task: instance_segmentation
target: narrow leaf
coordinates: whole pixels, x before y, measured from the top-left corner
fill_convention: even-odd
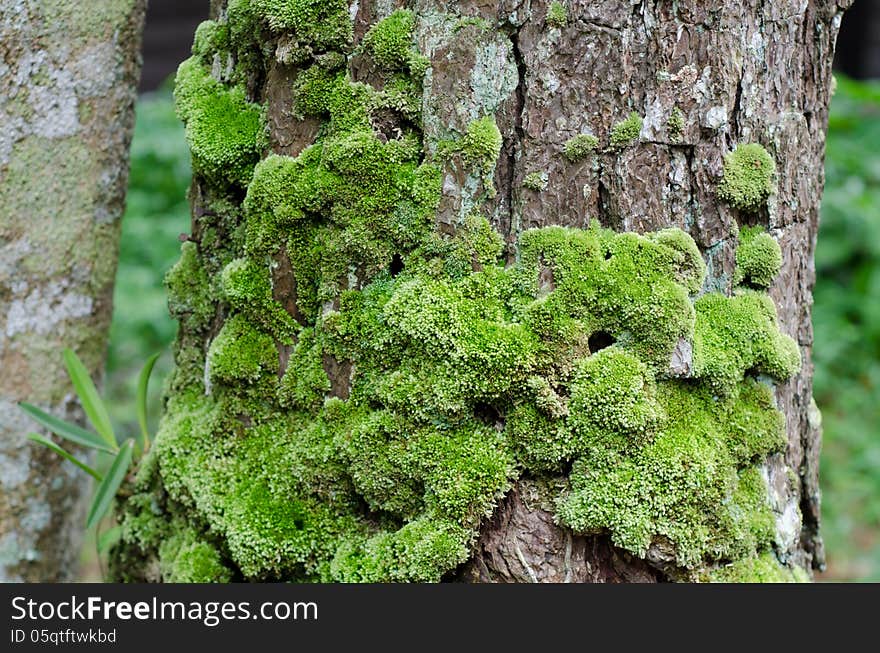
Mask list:
[[[137,404],[137,416],[143,438],[143,448],[145,452],[150,447],[150,439],[147,421],[147,396],[150,377],[154,366],[160,354],[156,353],[149,358],[141,371],[138,382],[136,402]]]
[[[96,490],[88,515],[86,527],[88,529],[96,525],[109,509],[116,494],[129,469],[132,459],[134,441],[128,438],[122,445],[105,477]]]
[[[28,439],[44,446],[51,450],[60,456],[68,460],[78,467],[92,476],[99,482],[103,479],[99,473],[86,464],[78,460],[68,452],[49,439],[35,433],[28,434]]]
[[[86,414],[97,432],[108,445],[116,451],[118,446],[107,411],[89,374],[82,362],[71,349],[64,349],[64,359],[69,375]]]
[[[97,549],[100,554],[106,551],[121,538],[122,530],[122,526],[116,525],[107,530],[98,537],[97,544]]]
[[[109,448],[100,437],[76,425],[72,424],[43,411],[32,404],[21,402],[19,407],[41,425],[57,435],[79,445],[96,449],[110,453],[116,453],[116,448]]]

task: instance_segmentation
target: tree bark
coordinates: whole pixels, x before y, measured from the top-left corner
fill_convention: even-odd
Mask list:
[[[40,430],[18,410],[17,402],[28,400],[63,418],[82,422],[83,416],[62,363],[62,348],[75,349],[95,376],[102,371],[110,320],[119,233],[128,173],[128,151],[133,125],[135,92],[140,70],[140,43],[145,0],[98,0],[85,4],[60,0],[14,0],[0,7],[0,316],[0,485],[0,581],[62,581],[76,578],[88,479],[70,463],[26,440],[27,432]]]
[[[782,269],[770,288],[782,332],[795,338],[802,354],[802,370],[788,382],[775,384],[776,404],[785,416],[787,448],[762,463],[776,530],[775,556],[779,562],[809,570],[824,565],[819,525],[818,457],[821,421],[811,399],[811,295],[834,41],[847,0],[718,2],[585,1],[564,3],[466,0],[452,4],[421,0],[405,5],[415,12],[415,42],[428,61],[418,124],[425,157],[442,164],[442,190],[434,221],[440,234],[459,234],[472,212],[483,212],[503,239],[508,265],[518,262],[520,234],[529,229],[554,225],[584,229],[591,225],[642,233],[676,226],[693,237],[708,268],[702,292],[734,293],[738,227],[762,225],[782,247]],[[685,580],[693,578],[674,563],[675,557],[660,537],[641,558],[614,546],[607,534],[577,535],[558,523],[543,480],[525,475],[517,479],[482,525],[468,561],[444,577],[448,580],[515,582],[603,582]],[[300,78],[312,63],[328,56],[319,52],[300,58],[297,30],[269,29],[262,23],[260,56],[248,60],[245,86],[250,100],[265,105],[269,152],[294,158],[323,135],[321,122],[296,110]],[[217,182],[197,174],[193,187],[193,242],[209,275],[220,275],[218,259],[241,255],[234,232],[246,218],[234,209],[218,210],[218,195],[235,206],[243,204],[244,191],[218,191]],[[739,211],[718,199],[725,155],[741,143],[761,143],[776,162],[776,190],[758,212]],[[171,385],[170,401],[211,376],[203,358],[226,321],[232,301],[219,303],[211,323],[187,328],[195,307],[183,311],[178,347],[178,373]],[[475,175],[467,153],[450,147],[449,139],[463,139],[484,116],[493,116],[502,137],[500,155],[489,176]],[[308,326],[308,319],[298,312],[296,266],[282,247],[272,262],[272,296],[295,322]],[[325,354],[326,396],[347,400],[357,370],[348,362]],[[360,44],[372,26],[404,3],[352,3],[354,44]],[[193,503],[201,519],[210,508],[182,492],[170,497],[155,490],[156,469],[180,450],[160,452],[150,464],[150,493],[173,514],[191,514],[174,502]],[[381,88],[383,80],[376,63],[354,46],[345,51],[349,79]],[[609,135],[632,111],[644,118],[637,139],[626,147],[615,147]],[[575,164],[562,155],[570,138],[583,134],[595,135],[599,144],[592,155]],[[382,143],[408,127],[399,116],[384,120],[373,116],[373,130]],[[363,289],[374,274],[353,260],[342,289]],[[211,70],[216,78],[226,78],[237,57],[214,56]],[[157,579],[156,566],[140,560],[127,577]],[[213,2],[213,17],[222,22],[232,13],[233,3]],[[292,347],[278,338],[280,376],[286,370]],[[505,419],[488,408],[480,418],[503,429]],[[206,236],[225,243],[222,256],[204,246]],[[324,316],[339,310],[339,296],[323,304]],[[117,554],[122,565],[138,558],[129,548]],[[555,284],[549,269],[538,282],[551,291]],[[247,432],[250,417],[240,414],[235,428]],[[139,552],[156,558],[147,546]]]

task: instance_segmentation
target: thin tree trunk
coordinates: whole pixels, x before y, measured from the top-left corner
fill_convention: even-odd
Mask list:
[[[83,502],[88,487],[87,476],[54,454],[25,440],[28,432],[40,431],[15,405],[25,399],[67,419],[83,419],[62,362],[61,350],[67,346],[77,351],[93,374],[102,371],[110,318],[119,233],[128,173],[128,148],[132,131],[135,93],[140,67],[139,51],[145,0],[97,0],[85,4],[58,0],[10,0],[0,7],[0,366],[0,581],[61,581],[75,578],[84,520]]]
[[[772,516],[775,561],[791,568],[822,568],[818,482],[819,418],[811,399],[811,290],[834,40],[847,0],[719,2],[477,2],[441,3],[423,0],[405,5],[414,15],[414,42],[428,63],[417,110],[379,95],[369,116],[373,139],[384,144],[410,133],[421,137],[420,159],[442,167],[439,201],[431,216],[437,233],[468,239],[474,213],[483,213],[502,238],[508,266],[520,265],[523,232],[555,225],[584,229],[592,225],[643,233],[676,226],[692,236],[708,269],[701,291],[733,295],[739,227],[763,226],[782,249],[781,270],[770,287],[782,331],[800,344],[801,372],[774,384],[776,405],[784,415],[787,447],[758,462]],[[322,201],[320,181],[304,190],[309,199],[285,206],[304,160],[269,159],[292,170],[284,183],[270,188],[269,164],[258,168],[244,198],[247,181],[211,162],[191,81],[209,70],[215,80],[243,85],[250,100],[265,107],[269,152],[295,158],[315,143],[326,144],[346,123],[336,117],[358,98],[330,107],[312,98],[314,76],[343,65],[350,81],[384,93],[401,79],[387,72],[419,68],[414,54],[388,48],[375,25],[404,3],[352,3],[353,43],[313,31],[331,23],[332,12],[305,19],[263,2],[213,2],[214,22],[196,38],[196,58],[180,69],[177,97],[198,165],[192,190],[193,230],[180,263],[169,278],[172,306],[181,320],[177,371],[169,387],[169,414],[125,512],[129,535],[115,557],[120,578],[187,579],[178,549],[161,551],[155,536],[138,534],[147,504],[171,532],[186,531],[186,547],[207,546],[229,571],[214,578],[422,579],[396,567],[376,577],[359,568],[352,572],[342,546],[327,567],[307,556],[293,564],[287,543],[264,543],[262,530],[244,523],[252,513],[277,526],[262,503],[241,505],[233,494],[252,485],[234,471],[218,494],[219,472],[200,473],[217,460],[203,457],[206,445],[233,467],[237,437],[256,438],[260,427],[277,419],[277,407],[254,406],[255,395],[266,400],[270,371],[284,382],[307,384],[311,378],[301,337],[319,338],[345,306],[344,290],[362,291],[377,276],[399,274],[411,253],[378,248],[378,263],[352,253],[336,279],[329,280],[311,250],[292,238],[285,248],[272,241],[314,219],[317,244],[329,223],[347,228],[371,207],[340,214],[324,205],[349,201],[336,194]],[[531,472],[517,476],[479,526],[465,562],[446,569],[443,578],[473,581],[651,581],[695,578],[661,536],[642,552],[613,545],[613,533],[577,533],[561,525],[555,510],[557,489],[568,481]],[[370,539],[357,556],[404,544],[406,508],[377,499],[352,463],[359,452],[337,453],[345,437],[323,453],[293,453],[281,465],[330,505],[337,497],[324,484],[358,495],[358,510],[373,532],[400,527],[389,539]],[[735,209],[719,198],[725,154],[746,143],[761,143],[775,162],[775,192],[756,210]],[[323,349],[323,400],[336,399],[357,407],[365,372],[344,351]],[[245,337],[273,339],[278,351],[243,371],[231,363],[227,342]],[[481,421],[504,431],[509,404],[474,401],[467,408]],[[303,472],[321,456],[343,456],[334,481]],[[288,482],[270,479],[264,496],[299,504]],[[253,303],[257,271],[267,266],[272,293]],[[308,305],[306,281],[323,274],[318,311]],[[564,156],[569,140],[589,134],[588,156]],[[406,402],[390,391],[382,401],[364,400],[377,414]],[[208,437],[195,425],[226,414],[228,420]],[[537,294],[556,288],[550,267],[541,270]],[[220,291],[183,292],[187,280],[207,286],[215,278]],[[621,123],[633,112],[643,120],[628,137]],[[401,476],[390,485],[406,487],[406,463],[397,462]],[[354,325],[353,339],[372,337],[364,325]],[[501,133],[500,150],[495,158],[492,121]],[[471,263],[478,272],[486,262],[475,249]]]

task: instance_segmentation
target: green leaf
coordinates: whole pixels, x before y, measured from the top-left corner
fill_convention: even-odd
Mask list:
[[[96,525],[109,509],[115,496],[131,465],[134,441],[128,438],[120,448],[109,470],[97,489],[89,510],[86,527],[88,529]]]
[[[141,371],[138,382],[136,399],[137,405],[137,416],[143,438],[143,448],[145,452],[150,446],[150,440],[147,422],[147,396],[149,381],[153,368],[160,354],[156,353],[149,358]]]
[[[97,549],[100,554],[106,551],[121,538],[122,528],[119,524],[112,527],[100,535],[97,540]]]
[[[108,447],[100,437],[76,425],[72,424],[45,412],[33,405],[25,402],[20,402],[19,407],[41,425],[57,435],[79,445],[96,449],[110,453],[116,453],[117,449]]]
[[[85,412],[97,432],[114,451],[118,449],[118,445],[113,430],[109,415],[87,370],[81,361],[71,349],[65,349],[63,354],[65,363],[70,377]]]
[[[35,433],[30,433],[27,437],[32,441],[42,445],[46,447],[62,457],[68,460],[78,467],[92,476],[100,482],[102,479],[99,473],[86,464],[78,460],[68,452],[49,439]]]

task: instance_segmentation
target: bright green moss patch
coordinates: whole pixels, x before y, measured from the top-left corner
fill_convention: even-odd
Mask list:
[[[253,327],[250,322],[241,315],[235,315],[229,318],[216,338],[212,341],[208,354],[208,364],[212,381],[231,384],[257,382],[264,373],[274,373],[278,366],[278,357],[273,338]]]
[[[197,58],[193,57],[181,64],[175,83],[175,97],[178,114],[185,123],[187,141],[192,154],[194,170],[216,182],[223,181],[244,186],[249,182],[252,170],[265,144],[264,126],[260,107],[247,101],[243,90],[237,87],[228,88],[213,79]]]
[[[717,293],[706,294],[696,301],[697,316],[694,344],[694,366],[696,375],[707,380],[717,391],[730,392],[747,371],[763,373],[780,380],[785,380],[800,370],[801,359],[798,347],[793,339],[779,331],[775,306],[766,294],[749,291],[743,291],[732,297],[727,297]]]
[[[371,27],[364,37],[363,44],[364,48],[371,54],[378,64],[390,69],[401,69],[408,66],[412,61],[417,71],[423,71],[426,64],[423,58],[413,46],[413,32],[415,25],[415,15],[411,10],[399,9],[383,20]]]
[[[708,581],[715,583],[801,583],[810,582],[808,575],[800,567],[788,567],[780,563],[774,554],[768,550],[758,555],[749,557],[739,561],[722,566],[709,572]]]
[[[467,161],[480,166],[485,171],[491,169],[495,164],[500,153],[502,142],[502,137],[493,116],[485,116],[468,124],[467,130],[459,144],[459,150]]]
[[[199,330],[205,327],[214,314],[215,306],[208,276],[200,262],[197,244],[185,241],[181,246],[181,257],[166,275],[165,284],[168,294],[168,304],[171,315],[175,317],[189,330]]]
[[[566,7],[561,2],[553,1],[548,7],[545,19],[547,25],[560,28],[565,26],[568,21],[568,13]]]
[[[782,261],[781,248],[774,238],[760,227],[747,227],[740,230],[739,237],[739,245],[736,252],[737,271],[736,276],[737,282],[744,282],[752,286],[767,289],[781,269]]]
[[[563,155],[571,162],[576,162],[583,159],[596,149],[599,143],[598,138],[590,134],[579,134],[566,141],[564,146]]]
[[[559,513],[564,523],[581,532],[600,532],[608,529],[616,545],[643,557],[654,540],[667,540],[674,545],[677,564],[683,567],[696,567],[707,557],[714,559],[737,558],[772,540],[773,523],[765,488],[754,486],[763,482],[760,476],[746,472],[742,479],[736,471],[742,455],[732,451],[729,442],[739,434],[731,431],[730,417],[742,410],[766,410],[765,406],[754,406],[746,392],[721,402],[708,390],[691,388],[680,382],[663,382],[657,390],[658,408],[654,414],[663,416],[656,424],[656,432],[648,443],[628,454],[622,454],[619,447],[594,448],[576,462],[571,475],[572,491],[560,500]],[[767,430],[756,434],[752,454],[759,455],[781,447],[781,425],[775,421]]]
[[[160,569],[163,581],[169,583],[218,583],[229,582],[231,575],[230,571],[222,562],[216,548],[204,541],[200,541],[195,533],[190,528],[183,528],[163,541],[159,548]]]
[[[292,33],[303,48],[308,48],[314,52],[343,49],[352,40],[353,32],[348,3],[344,0],[249,0],[251,11],[264,20],[272,31]]]
[[[637,112],[631,112],[627,118],[614,124],[611,131],[610,138],[610,143],[613,148],[622,148],[630,144],[638,139],[643,123],[642,117]]]
[[[261,325],[283,342],[289,342],[292,336],[298,329],[297,325],[290,315],[273,297],[269,266],[261,265],[250,259],[240,258],[232,261],[222,271],[220,281],[223,296],[229,304],[247,316],[254,322]]]
[[[775,163],[770,155],[759,143],[740,144],[724,157],[723,177],[718,187],[718,196],[733,207],[745,212],[755,212],[765,205],[768,198],[773,191],[773,176],[775,172]]]

